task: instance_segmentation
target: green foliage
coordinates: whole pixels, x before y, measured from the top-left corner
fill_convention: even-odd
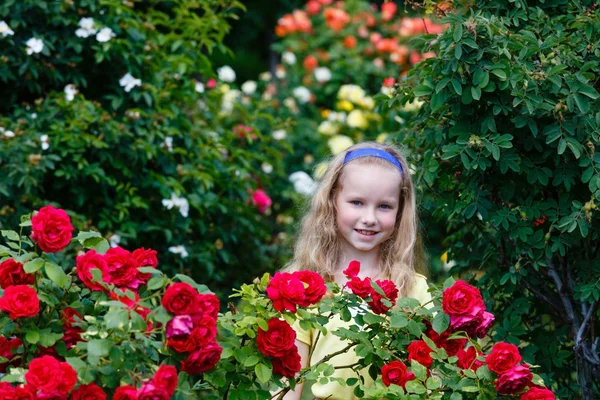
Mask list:
[[[261,112],[260,103],[245,107],[227,98],[226,90],[202,90],[196,85],[215,77],[208,54],[221,46],[234,10],[244,9],[241,3],[219,0],[201,1],[103,1],[71,2],[7,1],[0,6],[0,16],[15,33],[0,37],[0,75],[5,96],[0,108],[0,205],[0,227],[12,225],[20,214],[50,202],[66,208],[78,228],[97,227],[123,245],[135,247],[141,243],[162,252],[161,267],[203,278],[219,292],[247,280],[267,269],[274,269],[283,251],[275,236],[279,229],[274,216],[261,215],[251,201],[251,193],[258,188],[269,188],[272,180],[282,176],[282,157],[290,148],[272,138],[269,131],[279,127],[277,121]],[[75,34],[82,26],[82,18],[93,18],[94,29],[110,28],[115,36],[99,42],[95,33],[85,37]],[[43,51],[28,55],[24,49],[31,36],[43,40]],[[189,217],[183,208],[164,206],[173,195],[189,203]],[[251,127],[253,134],[243,138],[233,130],[239,123]],[[182,244],[189,255],[186,259],[166,249]],[[126,88],[121,81],[127,73],[141,82]],[[274,167],[270,176],[260,170],[264,162]],[[232,269],[243,262],[245,267]]]
[[[533,2],[477,1],[466,11],[457,10],[445,18],[451,27],[442,34],[414,39],[423,51],[433,51],[438,57],[425,60],[409,73],[409,81],[398,90],[397,99],[401,104],[418,97],[426,102],[404,134],[418,156],[417,179],[425,209],[436,218],[447,223],[446,245],[458,271],[477,276],[487,298],[494,300],[494,309],[505,323],[495,331],[497,340],[530,342],[524,358],[544,368],[561,397],[572,398],[581,392],[585,398],[597,397],[597,374],[600,358],[593,343],[598,326],[597,304],[600,298],[598,250],[600,235],[596,202],[600,196],[599,149],[600,120],[597,77],[600,70],[600,10],[590,2]],[[578,365],[577,376],[563,364]]]

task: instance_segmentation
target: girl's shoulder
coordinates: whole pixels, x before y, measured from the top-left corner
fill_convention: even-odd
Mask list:
[[[423,304],[428,303],[431,299],[431,295],[429,292],[429,287],[427,283],[427,278],[423,275],[415,272],[413,284],[408,296],[419,300]]]
[[[420,279],[427,281],[427,277],[421,274],[417,273],[415,273],[415,278]]]

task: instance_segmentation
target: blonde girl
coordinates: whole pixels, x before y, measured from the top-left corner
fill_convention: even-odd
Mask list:
[[[285,271],[310,270],[320,273],[325,279],[344,285],[347,279],[342,272],[353,259],[361,262],[360,278],[387,279],[393,280],[399,290],[399,297],[408,296],[419,299],[423,304],[430,300],[425,276],[415,273],[415,248],[417,240],[417,220],[414,189],[405,157],[397,147],[373,142],[363,142],[349,148],[335,157],[322,178],[310,204],[310,209],[304,217],[292,261],[286,266]],[[334,334],[319,335],[311,331],[305,331],[296,326],[297,338],[296,342],[302,359],[302,366],[312,365],[327,355],[344,348],[347,344]],[[331,382],[323,385],[316,383],[311,387],[314,398],[334,400],[354,399],[353,388]],[[329,362],[335,366],[353,365],[357,360],[356,354],[350,352],[333,357]],[[358,377],[354,370],[346,368],[336,370],[334,377],[345,379]],[[336,316],[327,324],[328,332],[349,325]],[[287,393],[285,399],[299,399],[302,389],[299,384],[294,392]],[[370,379],[367,374],[361,374],[369,383]]]

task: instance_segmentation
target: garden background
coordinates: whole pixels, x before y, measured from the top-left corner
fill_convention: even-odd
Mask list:
[[[418,188],[424,257],[421,267],[435,286],[451,274],[475,283],[498,318],[492,335],[497,342],[521,343],[524,360],[541,368],[544,380],[560,398],[598,398],[600,369],[597,334],[600,293],[599,232],[597,205],[600,187],[598,73],[600,69],[600,11],[593,1],[434,1],[375,4],[353,0],[334,5],[327,1],[235,2],[222,0],[188,1],[3,1],[0,13],[0,83],[4,100],[0,105],[0,229],[13,229],[21,216],[50,203],[67,210],[76,228],[104,231],[110,243],[128,248],[150,247],[158,251],[161,271],[187,274],[218,292],[224,306],[231,289],[285,265],[302,212],[327,157],[364,138],[403,144]],[[73,260],[75,251],[60,256]]]

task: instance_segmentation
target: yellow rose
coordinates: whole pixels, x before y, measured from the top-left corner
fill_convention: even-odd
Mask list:
[[[388,136],[388,134],[386,133],[382,133],[378,135],[376,139],[376,142],[380,143],[384,143],[386,140]]]
[[[364,129],[368,128],[369,124],[367,119],[361,110],[354,110],[349,113],[349,114],[346,120],[347,125],[350,127],[355,128]]]
[[[219,88],[220,92],[224,94],[228,92],[229,92],[230,88],[230,86],[226,84],[222,84]]]
[[[318,128],[318,133],[329,136],[334,135],[338,133],[339,129],[338,125],[330,121],[325,120],[327,121],[322,121]]]
[[[344,111],[349,111],[353,110],[354,107],[352,103],[347,100],[340,100],[337,104],[337,108]]]
[[[324,174],[326,171],[328,167],[328,163],[324,162],[317,164],[314,170],[314,171],[313,175],[316,180],[320,179]]]
[[[331,110],[327,109],[325,109],[321,111],[321,116],[323,119],[327,119],[331,112]]]
[[[337,135],[328,140],[328,145],[332,153],[332,154],[336,155],[353,145],[353,141],[349,137],[342,135]]]
[[[441,261],[445,263],[449,262],[448,261],[448,251],[444,252],[440,258]]]
[[[415,98],[413,102],[405,104],[403,108],[403,111],[407,112],[411,112],[419,110],[424,103],[425,102],[421,101],[417,98]]]
[[[371,97],[367,96],[365,96],[360,102],[360,106],[366,109],[371,110],[373,109],[375,105],[374,101]]]

